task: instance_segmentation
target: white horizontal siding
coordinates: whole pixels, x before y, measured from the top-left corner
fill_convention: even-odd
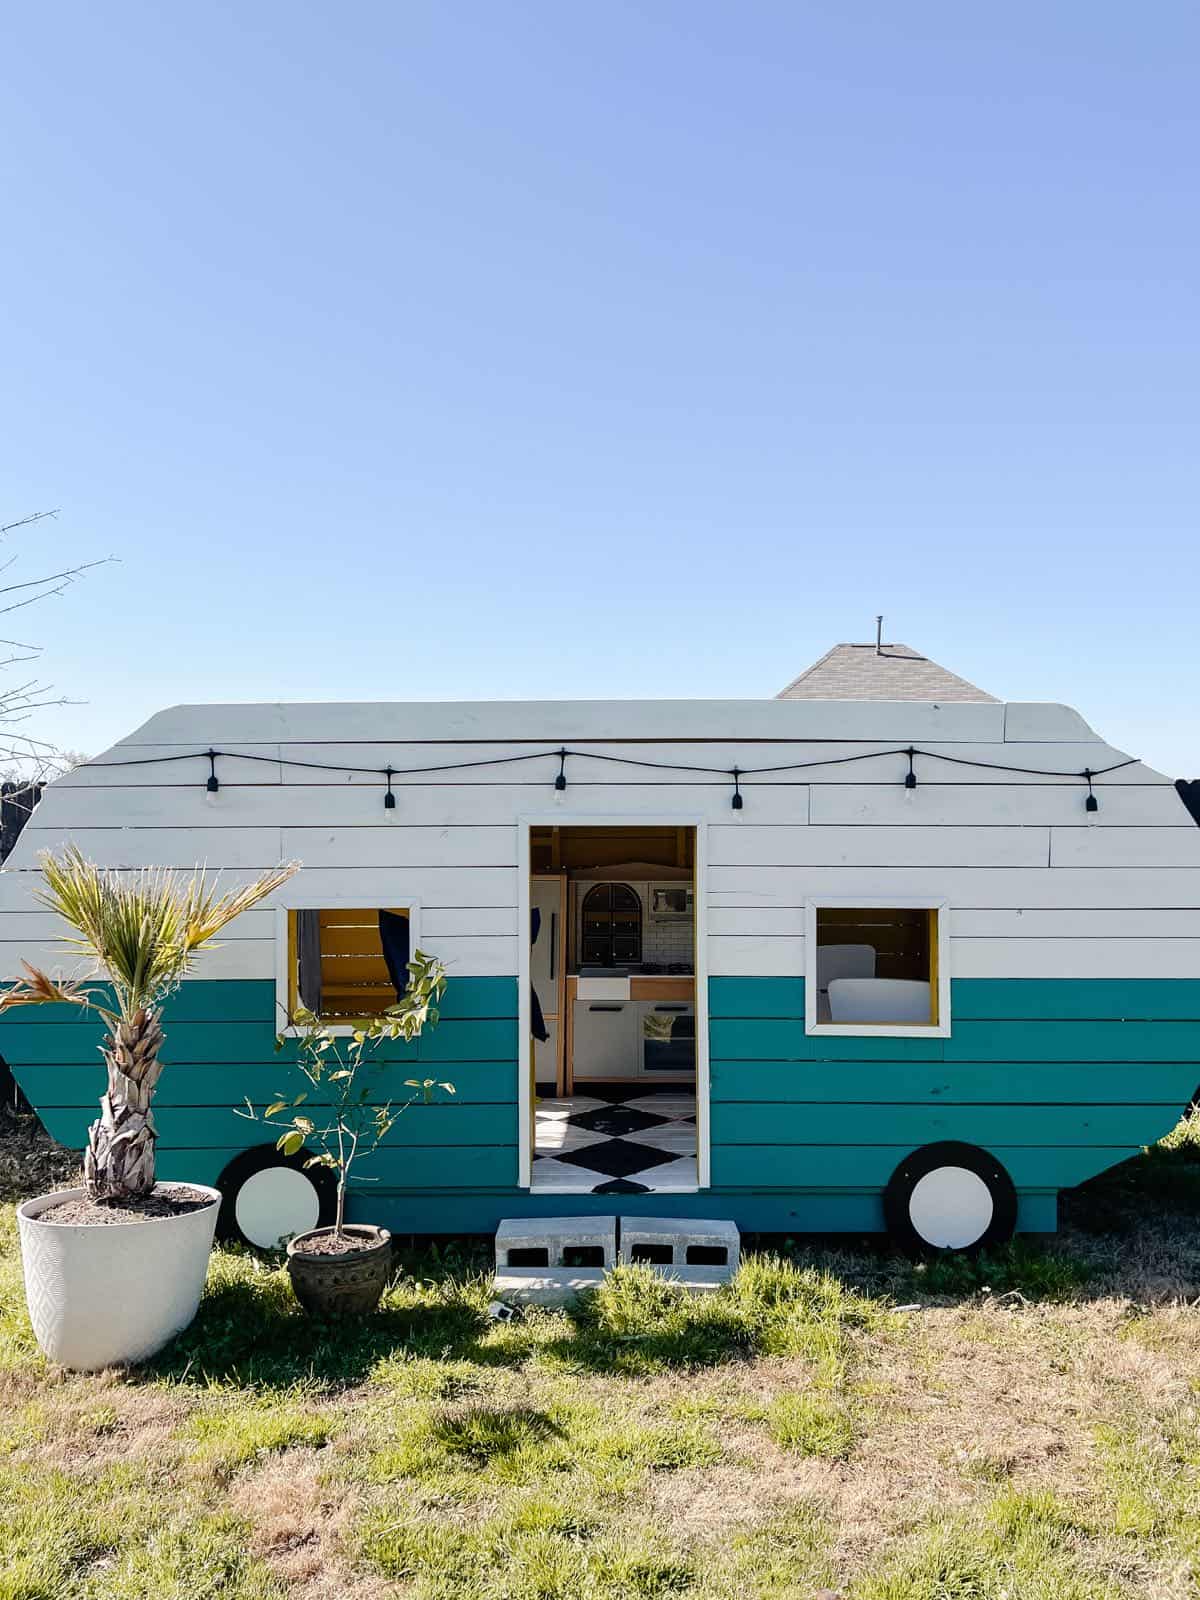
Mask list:
[[[159,866],[183,871],[205,866],[213,873],[227,869],[265,869],[280,865],[282,830],[277,827],[215,827],[201,828],[101,826],[71,829],[64,837],[62,830],[44,827],[36,811],[5,865],[10,870],[37,868],[39,851],[56,851],[68,843],[74,844],[88,859],[103,867],[124,868]]]
[[[1151,978],[1200,979],[1200,938],[1120,939],[976,939],[953,936],[950,941],[949,964],[951,978],[1008,978]],[[715,976],[800,976],[806,971],[805,940],[797,936],[717,936],[709,937],[710,972]]]
[[[517,831],[514,825],[490,827],[375,827],[344,829],[315,828],[282,830],[282,859],[296,860],[311,868],[354,867],[515,867],[517,862]]]
[[[713,867],[903,867],[907,866],[1016,867],[1045,867],[1049,852],[1049,830],[1042,828],[908,828],[755,826],[757,825],[715,825],[709,828],[709,860]]]
[[[304,783],[247,786],[225,785],[213,795],[201,785],[164,792],[151,788],[110,788],[100,797],[92,789],[56,784],[48,788],[34,814],[37,828],[58,833],[97,825],[198,827],[265,826],[330,828],[512,825],[521,816],[545,811],[550,804],[564,822],[619,810],[624,817],[658,816],[667,804],[671,811],[715,821],[733,821],[731,780],[673,784],[669,790],[643,783],[588,783],[572,780],[566,792],[556,793],[549,782],[456,785],[450,784],[394,784],[395,809],[384,809],[384,780],[374,785],[315,785]],[[802,824],[808,819],[809,789],[805,784],[777,783],[755,790],[746,817],[757,822]]]
[[[219,779],[233,784],[280,784],[284,777],[278,763],[281,746],[275,743],[234,743],[224,739],[206,739],[185,747],[174,744],[119,745],[56,779],[53,788],[142,787],[154,790],[181,787],[204,787],[211,771],[208,756],[192,753],[217,746],[225,753],[217,761]]]
[[[1122,909],[1031,908],[1027,909],[967,908],[956,905],[954,912],[955,933],[961,937],[1022,939],[1088,939],[1191,938],[1200,937],[1200,909],[1150,909],[1129,907]]]
[[[1123,978],[1200,979],[1200,938],[1086,939],[1021,938],[995,939],[953,937],[949,965],[953,978]]]
[[[66,945],[54,940],[37,941],[19,937],[8,937],[14,932],[11,919],[2,919],[2,930],[5,936],[0,942],[0,983],[9,983],[21,975],[22,962],[27,962],[53,975],[83,976],[95,973],[95,964]],[[274,938],[220,942],[198,956],[194,969],[194,977],[212,979],[265,979],[275,977]]]
[[[443,959],[451,976],[515,975],[518,970],[518,944],[514,936],[429,936],[422,930],[421,949]],[[198,956],[192,974],[198,979],[274,979],[276,974],[274,936],[218,943]],[[53,974],[82,976],[95,970],[92,962],[56,940],[39,941],[7,937],[0,941],[0,984],[17,979],[24,961]],[[5,934],[13,930],[6,924]]]
[[[802,975],[805,970],[805,941],[803,936],[773,935],[722,936],[710,934],[707,946],[709,976],[773,977]]]
[[[1053,829],[1051,833],[1051,864],[1056,867],[1075,868],[1200,867],[1200,828],[1193,824],[1184,830],[1124,827],[1095,830]]]
[[[902,785],[826,784],[812,788],[809,819],[814,825],[971,826],[1042,826],[1106,828],[1120,826],[1196,828],[1173,785],[1097,784],[1101,810],[1093,814],[1085,811],[1086,783],[998,783],[984,794],[978,784],[948,783],[928,779],[922,770],[917,790],[905,790]]]
[[[162,866],[181,870],[199,866],[267,869],[284,861],[298,861],[305,867],[515,867],[517,859],[517,827],[511,825],[492,827],[422,827],[381,825],[349,829],[244,827],[215,828],[133,827],[70,829],[69,839],[91,860],[104,867]],[[22,836],[25,858],[61,844],[62,834],[30,823]]]
[[[209,746],[227,740],[325,743],[367,741],[551,741],[555,744],[604,740],[735,739],[865,739],[898,742],[1003,740],[1007,707],[998,703],[843,702],[759,699],[755,700],[691,700],[304,703],[176,706],[157,713],[118,748],[147,743]],[[1023,722],[1023,738],[1095,738],[1078,714],[1062,706],[1033,706],[1011,722]]]
[[[513,908],[518,904],[516,868],[430,868],[388,869],[385,893],[381,888],[381,868],[360,867],[303,869],[286,888],[286,904],[320,906],[340,897],[342,903],[367,906],[404,903],[411,898],[421,903],[423,917],[426,908],[459,908],[481,906]],[[0,872],[0,912],[26,912],[37,908],[35,897],[41,875],[34,871]],[[221,891],[255,880],[256,872],[233,868],[221,874]],[[282,900],[279,894],[263,903],[269,905]]]
[[[1078,772],[1089,766],[1096,770],[1128,758],[1103,743],[1069,744],[923,741],[919,739],[756,742],[749,734],[737,739],[651,743],[566,741],[575,753],[567,759],[567,781],[612,784],[685,784],[705,781],[705,772],[687,772],[689,766],[728,772],[734,765],[747,769],[813,763],[811,769],[754,774],[746,781],[753,786],[809,781],[895,784],[907,771],[907,757],[895,751],[913,742],[931,754],[916,758],[921,781],[979,785],[1056,783],[1079,786]],[[217,776],[222,783],[378,787],[387,764],[397,769],[394,784],[473,786],[483,784],[550,786],[559,766],[556,741],[444,744],[349,743],[232,745],[218,738],[200,743],[240,753],[217,758]],[[179,745],[122,745],[57,780],[56,787],[203,787],[210,772],[207,757],[190,755],[181,760]],[[1163,776],[1136,762],[1102,778],[1103,786],[1164,783]],[[991,769],[935,760],[936,754],[994,764]],[[1029,773],[995,771],[995,765],[1033,768]],[[405,774],[405,770],[445,766],[445,771]],[[135,759],[152,765],[126,765]],[[253,753],[267,759],[246,760]]]
[[[952,909],[953,928],[956,938],[991,940],[1079,940],[1200,939],[1200,909],[1004,909],[970,908],[955,904]],[[802,936],[806,926],[804,906],[726,906],[709,904],[708,923],[710,935],[759,937],[768,936]]]
[[[804,905],[790,906],[760,905],[749,906],[723,905],[713,901],[711,897],[706,911],[709,936],[771,936],[786,937],[804,936],[806,925],[806,913]]]
[[[708,898],[709,906],[801,906],[809,899],[827,896],[858,899],[870,906],[876,896],[926,897],[968,907],[1185,908],[1200,910],[1200,869],[1067,869],[838,867],[720,867],[709,869]]]

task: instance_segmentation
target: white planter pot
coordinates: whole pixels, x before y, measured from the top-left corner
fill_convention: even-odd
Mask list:
[[[50,1359],[75,1370],[88,1371],[145,1360],[193,1321],[203,1290],[221,1197],[217,1190],[190,1183],[188,1187],[211,1197],[212,1205],[179,1216],[100,1225],[82,1225],[39,1220],[44,1212],[60,1202],[84,1196],[78,1187],[23,1202],[17,1211],[29,1315],[40,1346]]]

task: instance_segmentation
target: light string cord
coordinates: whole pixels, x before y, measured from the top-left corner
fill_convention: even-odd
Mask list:
[[[390,765],[380,768],[214,749],[204,751],[94,763],[99,768],[125,768],[207,758],[211,767],[205,786],[211,794],[221,790],[215,767],[218,758],[237,759],[305,770],[316,770],[383,778],[386,782],[384,808],[396,809],[393,779],[557,759],[560,766],[553,787],[560,793],[568,787],[565,772],[567,758],[589,759],[642,770],[680,772],[732,780],[731,808],[740,812],[744,807],[742,784],[747,779],[856,763],[898,756],[906,757],[909,765],[902,781],[907,792],[917,789],[916,757],[969,768],[1028,776],[1079,780],[1087,783],[1086,811],[1093,813],[1099,809],[1094,780],[1139,763],[1138,758],[1127,758],[1100,769],[1086,767],[1082,770],[1040,769],[951,755],[912,746],[753,767],[721,767],[690,763],[665,762],[603,752],[576,750],[563,746],[558,749],[401,768]]]

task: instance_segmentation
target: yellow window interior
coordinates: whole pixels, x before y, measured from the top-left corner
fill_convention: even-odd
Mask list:
[[[325,1020],[348,1021],[380,1015],[398,1001],[383,953],[379,924],[379,908],[321,909],[319,915],[321,1015]],[[290,1005],[293,1012],[299,999],[299,955],[297,933],[297,911],[289,912]],[[404,908],[385,908],[408,920],[408,911]]]
[[[862,972],[846,952],[868,948],[874,955],[872,978],[895,979],[929,985],[928,1015],[920,1020],[931,1026],[938,1026],[938,912],[936,908],[854,908],[836,907],[817,910],[817,968],[819,993],[825,994],[831,976]],[[874,1018],[874,1025],[883,1026],[914,1022],[911,1016]]]

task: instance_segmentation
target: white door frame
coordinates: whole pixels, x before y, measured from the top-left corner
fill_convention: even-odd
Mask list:
[[[702,1191],[710,1185],[710,1107],[707,947],[707,894],[708,818],[694,813],[665,812],[648,814],[564,812],[560,810],[522,815],[518,819],[518,1039],[517,1094],[519,1117],[518,1186],[532,1188],[531,1031],[530,993],[531,953],[529,934],[531,909],[531,829],[535,827],[688,827],[694,830],[694,964],[696,1052],[697,1188]],[[567,947],[564,929],[564,953]]]

